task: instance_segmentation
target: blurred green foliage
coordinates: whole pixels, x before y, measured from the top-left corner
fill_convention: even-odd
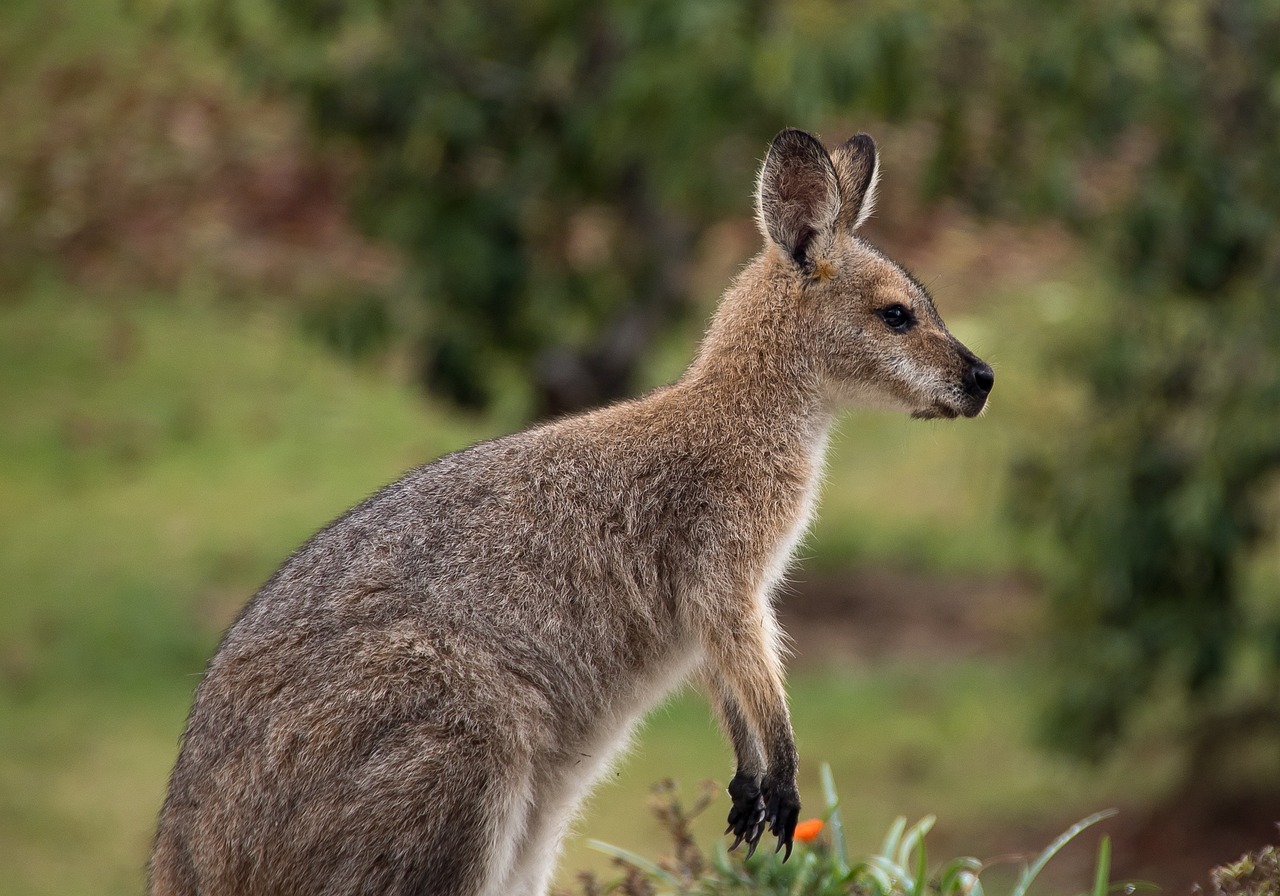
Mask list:
[[[414,290],[426,301],[418,335],[423,380],[465,407],[487,407],[499,387],[523,390],[541,414],[576,409],[630,393],[638,364],[660,331],[678,317],[689,293],[689,273],[698,237],[744,202],[740,194],[766,138],[793,110],[772,78],[770,9],[763,3],[605,2],[286,2],[270,6],[227,0],[218,7],[220,26],[254,71],[303,95],[320,131],[355,143],[366,160],[358,200],[359,213],[371,232],[404,247],[413,261]]]
[[[1232,299],[1168,301],[1132,309],[1125,323],[1072,353],[1089,380],[1091,401],[1087,423],[1019,471],[1021,511],[1049,524],[1064,548],[1053,577],[1058,645],[1064,674],[1050,732],[1076,750],[1094,755],[1113,744],[1136,709],[1165,685],[1187,693],[1201,718],[1221,725],[1223,686],[1244,669],[1259,666],[1262,678],[1251,683],[1256,701],[1272,707],[1280,668],[1280,619],[1274,571],[1261,577],[1252,572],[1274,532],[1280,445],[1275,411],[1280,405],[1276,358],[1280,324],[1274,302],[1248,291]],[[1243,733],[1226,726],[1198,734],[1229,742]],[[1274,715],[1256,719],[1274,727]]]
[[[903,94],[896,114],[936,123],[924,184],[933,194],[960,198],[976,211],[1006,217],[1051,216],[1072,225],[1110,267],[1122,294],[1063,350],[1064,369],[1083,379],[1089,393],[1085,411],[1040,443],[1014,480],[1020,518],[1046,527],[1062,547],[1051,573],[1062,678],[1049,733],[1057,744],[1095,756],[1116,742],[1129,718],[1164,685],[1186,694],[1201,718],[1223,725],[1222,686],[1247,665],[1256,706],[1241,707],[1235,718],[1274,727],[1276,687],[1280,686],[1280,581],[1251,574],[1251,564],[1275,531],[1277,471],[1280,465],[1280,313],[1275,306],[1280,279],[1280,94],[1280,4],[1273,2],[992,3],[953,3],[918,27],[900,29],[911,38],[913,89]],[[1227,741],[1242,732],[1229,726],[1197,735]]]
[[[1250,665],[1254,706],[1235,707],[1244,727],[1275,726],[1275,692],[1280,683],[1280,582],[1251,576],[1250,567],[1275,528],[1276,471],[1280,469],[1280,315],[1275,302],[1280,280],[1280,132],[1280,59],[1272,51],[1280,34],[1280,4],[1218,2],[1097,6],[1072,27],[1076,58],[1091,78],[1058,77],[1053,90],[1099,82],[1101,90],[1054,104],[1093,145],[1089,154],[1051,152],[1040,163],[1074,159],[1073,196],[1049,210],[1085,224],[1082,231],[1107,253],[1127,294],[1095,321],[1063,355],[1090,389],[1086,414],[1063,427],[1052,447],[1027,464],[1018,480],[1021,512],[1046,524],[1064,547],[1053,575],[1062,681],[1050,731],[1056,742],[1092,756],[1112,746],[1136,711],[1164,686],[1183,693],[1206,726],[1194,737],[1229,742],[1243,733],[1220,704],[1225,684]],[[1064,26],[1057,20],[1044,26],[1049,35]]]

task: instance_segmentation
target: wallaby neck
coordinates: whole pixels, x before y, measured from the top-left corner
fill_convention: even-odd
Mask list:
[[[775,261],[764,252],[750,264],[726,294],[692,364],[678,385],[696,404],[697,412],[724,420],[726,425],[756,434],[766,443],[794,446],[810,454],[824,446],[834,418],[834,407],[825,395],[807,345],[797,326],[797,315],[786,307],[804,299],[791,294],[797,287],[772,271]]]

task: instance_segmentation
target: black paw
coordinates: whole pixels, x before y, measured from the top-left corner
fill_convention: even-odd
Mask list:
[[[728,827],[725,834],[733,833],[736,838],[730,848],[730,852],[744,841],[748,844],[747,859],[753,854],[764,831],[766,823],[766,806],[759,778],[737,772],[727,788],[733,804],[728,816]]]
[[[770,832],[777,837],[778,843],[775,852],[785,849],[783,859],[784,863],[791,855],[795,831],[801,807],[798,791],[793,780],[785,783],[766,780],[763,785],[762,796],[766,809],[765,818]]]

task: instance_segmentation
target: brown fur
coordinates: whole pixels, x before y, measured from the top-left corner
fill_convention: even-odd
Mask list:
[[[767,245],[725,295],[695,361],[681,381],[643,397],[475,446],[412,471],[321,531],[284,563],[227,632],[198,689],[160,818],[151,865],[152,894],[545,894],[564,831],[586,791],[624,744],[634,722],[691,674],[699,676],[734,746],[739,768],[731,787],[731,828],[753,848],[768,826],[789,849],[797,813],[796,754],[783,688],[778,631],[769,597],[811,515],[827,436],[838,407],[851,403],[885,405],[923,416],[976,415],[991,386],[990,370],[949,335],[920,284],[852,232],[870,210],[876,170],[874,144],[860,135],[830,156],[806,133],[786,130],[775,139],[761,175],[759,211]],[[898,304],[916,321],[896,330],[884,310]]]

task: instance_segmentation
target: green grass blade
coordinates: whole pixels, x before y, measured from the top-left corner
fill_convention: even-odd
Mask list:
[[[725,839],[721,838],[716,842],[715,855],[713,861],[713,865],[717,873],[723,880],[732,881],[745,885],[751,885],[751,878],[742,865],[734,861],[727,848]]]
[[[1069,828],[1044,850],[1030,866],[1026,868],[1009,896],[1026,896],[1027,890],[1043,868],[1063,847],[1085,829],[1102,820],[1117,814],[1117,810],[1112,809],[1099,812],[1089,816]]]
[[[739,876],[738,870],[734,866],[722,841],[717,843],[712,860],[712,865],[715,870],[721,877],[736,878]]]
[[[827,810],[827,824],[833,849],[836,868],[841,874],[846,874],[849,870],[843,826],[839,810],[839,798],[835,787],[834,778],[829,763],[823,762],[820,768],[820,774]]]
[[[888,832],[881,848],[880,855],[890,860],[897,853],[897,849],[906,827],[906,818],[900,815],[894,822]]]
[[[818,864],[818,858],[813,852],[807,852],[803,856],[793,882],[788,892],[790,896],[802,896],[807,892],[812,879],[816,876],[815,872]]]
[[[856,882],[855,888],[857,892],[867,892],[874,896],[886,896],[893,891],[894,881],[892,875],[886,872],[874,862],[879,856],[860,860],[853,865],[847,879],[852,882]]]
[[[897,863],[904,868],[909,867],[911,863],[911,857],[916,848],[921,846],[924,838],[931,829],[936,821],[936,816],[930,815],[922,819],[908,830],[903,836],[897,852]]]
[[[982,862],[972,857],[961,857],[953,860],[945,865],[938,874],[939,881],[938,890],[939,896],[963,896],[971,891],[973,883],[983,868]]]
[[[1107,896],[1109,887],[1111,844],[1109,837],[1104,835],[1100,843],[1092,893],[1092,896]]]
[[[964,884],[966,877],[975,877],[982,868],[982,863],[971,856],[964,856],[964,858],[951,860],[938,871],[938,892],[943,896],[950,896],[952,892],[965,892],[966,888]]]
[[[919,857],[917,865],[917,871],[912,892],[913,896],[926,896],[928,889],[928,878],[927,855],[922,837],[918,844]]]
[[[610,844],[595,840],[588,840],[587,844],[590,848],[628,863],[671,886],[678,886],[680,882],[677,878],[650,860],[628,850]]]
[[[868,866],[879,871],[885,876],[890,888],[895,884],[901,884],[905,886],[911,875],[905,868],[884,856],[872,856],[867,859]]]

